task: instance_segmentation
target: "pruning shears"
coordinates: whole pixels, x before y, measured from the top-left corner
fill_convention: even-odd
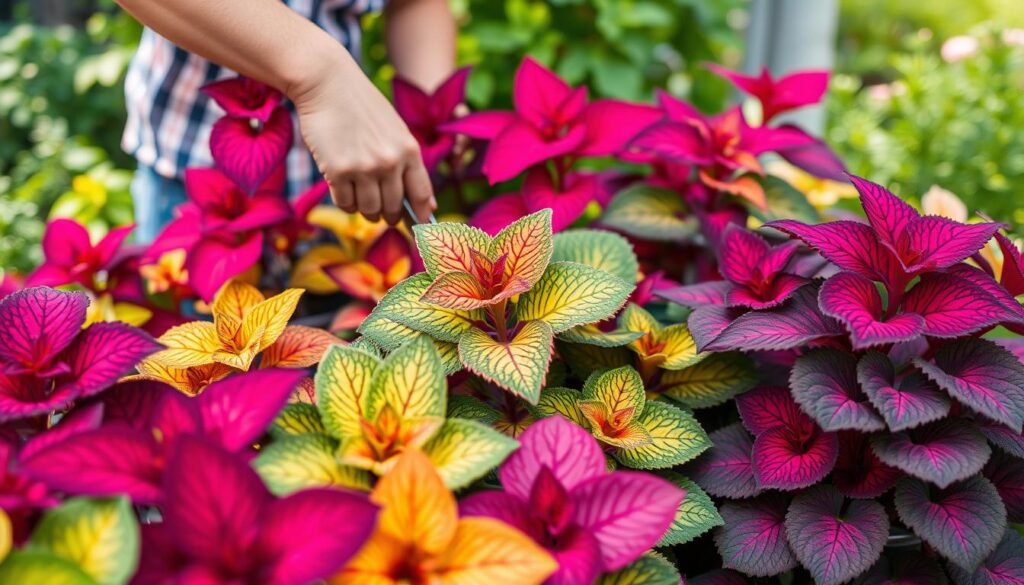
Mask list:
[[[416,225],[421,223],[418,219],[408,199],[403,198],[403,205],[405,209],[408,221],[410,225]],[[429,224],[436,224],[437,220],[432,212],[429,217]]]

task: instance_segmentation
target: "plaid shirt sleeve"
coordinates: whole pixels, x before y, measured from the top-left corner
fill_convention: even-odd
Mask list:
[[[182,178],[187,167],[212,166],[208,143],[211,126],[223,113],[218,106],[199,91],[204,84],[238,74],[179,48],[151,30],[146,28],[126,76],[125,91],[128,116],[121,146],[142,165],[152,167],[158,174],[170,178]],[[285,0],[291,8],[323,28],[348,49],[357,60],[360,56],[361,37],[360,18],[365,13],[382,10],[386,0]],[[319,179],[321,175],[297,131],[294,144],[286,159],[289,196],[303,191]]]

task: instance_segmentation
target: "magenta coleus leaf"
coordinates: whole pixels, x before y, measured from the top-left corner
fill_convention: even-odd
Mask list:
[[[876,498],[887,492],[904,473],[897,469],[882,463],[870,448],[868,435],[853,431],[839,432],[839,454],[832,472],[832,482],[841,493],[852,498]]]
[[[996,488],[1006,508],[1009,521],[1016,523],[1024,522],[1024,461],[999,452],[995,452],[983,472]]]
[[[949,273],[929,273],[922,276],[920,281],[907,293],[902,304],[903,311],[920,315],[924,320],[924,334],[931,336],[945,338],[954,338],[976,332],[1008,320],[1013,320],[1017,317],[994,297],[980,287],[964,278]]]
[[[781,493],[763,494],[755,499],[723,503],[719,511],[725,522],[724,526],[715,529],[713,536],[718,551],[722,558],[724,568],[737,570],[748,575],[762,577],[776,575],[794,568],[798,563],[785,537],[785,519],[788,501]]]
[[[687,323],[699,351],[703,351],[737,318],[743,314],[743,309],[732,309],[719,305],[703,305],[693,310],[687,319]]]
[[[262,255],[264,238],[262,232],[254,231],[242,237],[240,241],[227,237],[211,236],[204,239],[191,249],[186,261],[190,286],[203,300],[212,301],[217,292],[227,281],[249,269],[257,263]]]
[[[893,553],[892,557],[884,555],[873,565],[869,571],[855,581],[855,585],[946,585],[948,580],[940,564],[933,558],[915,550],[901,550]]]
[[[1008,529],[994,551],[972,572],[953,564],[948,567],[950,573],[957,585],[1019,585],[1024,582],[1024,537],[1015,531]]]
[[[83,293],[64,292],[42,287],[36,287],[14,292],[0,301],[0,371],[13,374],[34,372],[45,373],[54,358],[72,342],[79,333],[85,320],[89,300]]]
[[[782,350],[796,348],[818,339],[844,334],[844,329],[837,321],[820,313],[817,302],[818,288],[813,285],[807,285],[797,290],[788,301],[779,307],[762,311],[752,311],[737,318],[702,350],[711,351],[744,350]]]
[[[890,358],[879,352],[867,352],[857,364],[857,378],[863,390],[871,402],[883,416],[890,430],[899,431],[919,426],[945,417],[950,411],[951,402],[948,397],[940,391],[936,385],[915,369],[909,369],[897,376]]]
[[[979,429],[986,438],[994,445],[998,447],[1005,452],[1017,458],[1024,459],[1024,434],[1015,431],[1002,424],[986,419],[983,417],[978,417],[976,423]]]
[[[283,162],[293,142],[293,122],[287,108],[276,108],[265,123],[254,124],[250,119],[225,116],[214,123],[210,136],[210,148],[216,167],[226,175],[247,193],[252,194]]]
[[[838,457],[838,441],[835,434],[825,432],[808,420],[797,425],[776,427],[759,434],[755,440],[752,452],[752,465],[755,477],[760,487],[793,490],[809,486],[823,479],[832,469]]]
[[[235,375],[211,384],[194,400],[198,405],[204,434],[220,443],[226,450],[234,452],[249,446],[260,437],[288,401],[289,396],[306,374],[303,369],[266,368]]]
[[[861,389],[857,379],[857,360],[852,354],[832,348],[819,348],[798,357],[791,371],[790,386],[793,397],[803,410],[808,414],[826,431],[857,430],[868,432],[885,429],[885,423],[871,405]]]
[[[993,485],[983,477],[977,476],[938,490],[933,489],[922,481],[911,478],[903,478],[897,485],[894,499],[897,512],[901,520],[926,542],[948,559],[965,569],[972,570],[994,550],[1000,541],[1006,528],[1006,512],[998,493]]]
[[[710,433],[712,446],[697,459],[686,467],[686,473],[706,491],[714,496],[729,498],[746,498],[755,496],[760,492],[753,475],[751,463],[751,454],[753,446],[753,439],[740,423],[735,423]]]
[[[735,571],[724,569],[715,569],[691,578],[687,577],[685,581],[685,585],[747,585],[747,582],[741,574]]]
[[[809,225],[793,220],[778,220],[765,225],[798,238],[840,268],[854,272],[871,280],[892,284],[901,281],[903,271],[894,253],[880,242],[870,226],[852,221],[840,221],[816,225]]]
[[[853,272],[840,272],[826,281],[822,287],[819,296],[819,302],[822,312],[843,322],[850,333],[853,349],[862,349],[888,343],[892,343],[910,340],[920,336],[924,330],[925,322],[923,317],[914,313],[898,313],[886,319],[883,315],[883,307],[881,298],[874,282],[865,277]]]
[[[982,435],[971,422],[963,419],[948,419],[938,421],[910,430],[892,434],[878,434],[872,437],[871,446],[876,455],[885,463],[916,477],[944,487],[973,475],[982,469],[991,454],[991,450]]]
[[[100,322],[91,325],[81,333],[72,345],[62,356],[71,370],[57,378],[58,390],[68,387],[75,396],[86,397],[96,394],[112,385],[121,377],[134,372],[135,365],[144,358],[162,348],[160,344],[145,332],[122,322]]]
[[[918,358],[913,363],[955,399],[991,419],[1003,423],[1020,434],[1024,422],[1024,365],[1013,353],[991,341],[974,338],[969,338],[955,341],[939,349],[931,362]]]
[[[909,273],[917,273],[927,270],[935,270],[949,267],[969,257],[983,247],[1003,225],[995,223],[963,224],[947,218],[938,216],[926,216],[913,219],[906,227],[897,245],[902,259]]]
[[[723,281],[711,281],[654,291],[656,296],[668,301],[677,303],[688,307],[695,308],[707,305],[724,305],[726,301],[726,295],[732,287],[731,282]]]
[[[822,485],[809,488],[795,497],[789,507],[785,520],[786,534],[791,548],[800,562],[812,575],[818,585],[838,585],[866,571],[880,556],[888,536],[889,522],[883,505],[870,500],[855,500],[844,506],[844,498],[833,486]]]
[[[743,424],[753,435],[758,435],[770,429],[782,426],[796,426],[806,418],[788,390],[780,387],[762,386],[747,392],[737,397],[736,402]]]

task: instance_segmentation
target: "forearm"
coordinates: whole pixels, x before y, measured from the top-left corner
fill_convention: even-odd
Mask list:
[[[455,69],[455,49],[456,25],[447,0],[391,0],[386,11],[385,33],[390,60],[399,75],[427,91],[434,91]]]
[[[341,75],[346,71],[359,72],[358,66],[344,48],[324,31],[277,0],[117,0],[121,6],[141,22],[181,47],[214,62],[277,88],[293,98],[328,70]]]

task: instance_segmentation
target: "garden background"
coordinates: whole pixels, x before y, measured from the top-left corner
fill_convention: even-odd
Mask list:
[[[894,3],[883,0],[843,0],[840,4],[835,72],[826,99],[826,138],[855,174],[869,177],[913,198],[936,184],[959,195],[970,209],[981,209],[1005,221],[1024,225],[1024,207],[1017,196],[1024,188],[1024,38],[1024,12],[1014,8],[1015,0],[937,0],[925,3]],[[0,3],[0,209],[0,270],[24,273],[42,261],[39,245],[47,217],[72,216],[98,233],[132,220],[128,189],[133,161],[118,148],[124,120],[123,77],[141,30],[112,0],[34,2],[7,0]],[[591,95],[650,101],[654,87],[663,87],[711,112],[735,97],[728,83],[701,67],[708,61],[736,68],[742,64],[745,34],[751,15],[750,1],[652,0],[452,0],[462,24],[458,41],[459,63],[474,65],[467,98],[474,110],[509,105],[513,72],[523,55],[533,55],[573,85],[588,84]],[[367,68],[385,92],[393,71],[386,63],[377,21],[365,38]],[[978,39],[979,54],[970,60],[943,59],[942,47],[949,39],[965,35]]]

